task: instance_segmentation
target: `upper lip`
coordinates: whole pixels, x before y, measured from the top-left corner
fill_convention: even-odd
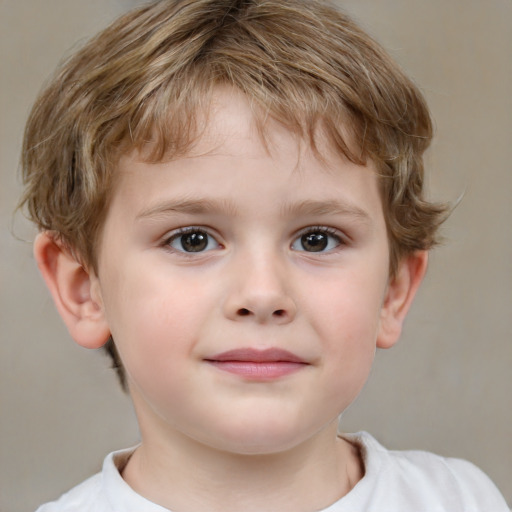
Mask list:
[[[260,363],[267,362],[282,362],[307,363],[302,358],[286,350],[275,348],[270,348],[261,350],[250,348],[242,348],[226,351],[207,358],[205,360],[222,362],[229,361],[256,362]]]

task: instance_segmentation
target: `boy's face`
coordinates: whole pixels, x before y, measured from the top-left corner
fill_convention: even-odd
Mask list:
[[[354,399],[367,379],[377,344],[391,344],[382,340],[390,288],[388,284],[389,250],[377,179],[372,169],[354,165],[324,148],[324,161],[318,160],[304,142],[301,146],[287,130],[270,120],[267,149],[258,135],[247,99],[232,91],[219,91],[205,132],[188,157],[160,164],[142,163],[134,153],[120,161],[119,177],[101,238],[97,278],[92,276],[92,291],[104,314],[126,369],[143,435],[185,436],[218,449],[241,453],[274,452],[290,448],[334,426],[337,417]]]

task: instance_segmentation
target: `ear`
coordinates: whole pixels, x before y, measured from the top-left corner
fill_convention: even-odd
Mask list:
[[[398,340],[402,330],[403,322],[426,272],[428,257],[427,251],[417,251],[402,259],[395,275],[389,282],[381,312],[381,316],[377,341],[377,348],[391,348]]]
[[[34,255],[41,273],[52,296],[59,313],[76,343],[87,348],[98,348],[105,344],[111,334],[105,317],[98,278],[92,272],[88,271],[77,260],[70,250],[51,232],[42,232],[36,238],[34,245]]]

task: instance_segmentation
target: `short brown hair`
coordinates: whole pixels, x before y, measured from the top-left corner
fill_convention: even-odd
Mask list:
[[[159,0],[132,11],[113,23],[62,64],[35,103],[27,124],[21,161],[26,191],[21,201],[41,230],[53,230],[82,260],[83,264],[96,269],[97,246],[119,156],[133,148],[145,152],[149,162],[184,154],[197,136],[196,114],[206,109],[214,86],[229,83],[250,97],[263,116],[270,115],[315,146],[319,124],[331,143],[353,162],[364,164],[369,159],[377,165],[390,245],[391,275],[402,257],[414,251],[429,248],[436,242],[436,231],[446,215],[446,206],[429,202],[425,197],[423,154],[432,139],[432,122],[423,96],[382,48],[343,13],[321,0]],[[347,127],[356,147],[346,140]]]

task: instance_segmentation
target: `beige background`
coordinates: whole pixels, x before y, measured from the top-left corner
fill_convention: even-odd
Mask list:
[[[358,402],[344,415],[344,430],[367,429],[391,448],[420,448],[469,459],[485,469],[512,504],[512,112],[512,0],[347,0],[342,5],[385,45],[419,83],[428,97],[436,121],[437,139],[429,156],[432,192],[438,199],[454,200],[464,192],[464,199],[443,230],[448,243],[433,253],[429,274],[409,319],[402,342],[393,350],[378,354],[374,373]],[[116,0],[0,0],[1,79],[0,138],[0,301],[0,458],[0,511],[28,512],[98,470],[105,453],[137,442],[137,429],[129,401],[120,391],[102,353],[88,352],[72,344],[35,269],[30,245],[11,236],[11,214],[20,191],[16,171],[24,121],[37,90],[66,50],[104,25],[135,2]],[[28,241],[33,237],[33,230],[18,215],[13,223],[17,234]]]

